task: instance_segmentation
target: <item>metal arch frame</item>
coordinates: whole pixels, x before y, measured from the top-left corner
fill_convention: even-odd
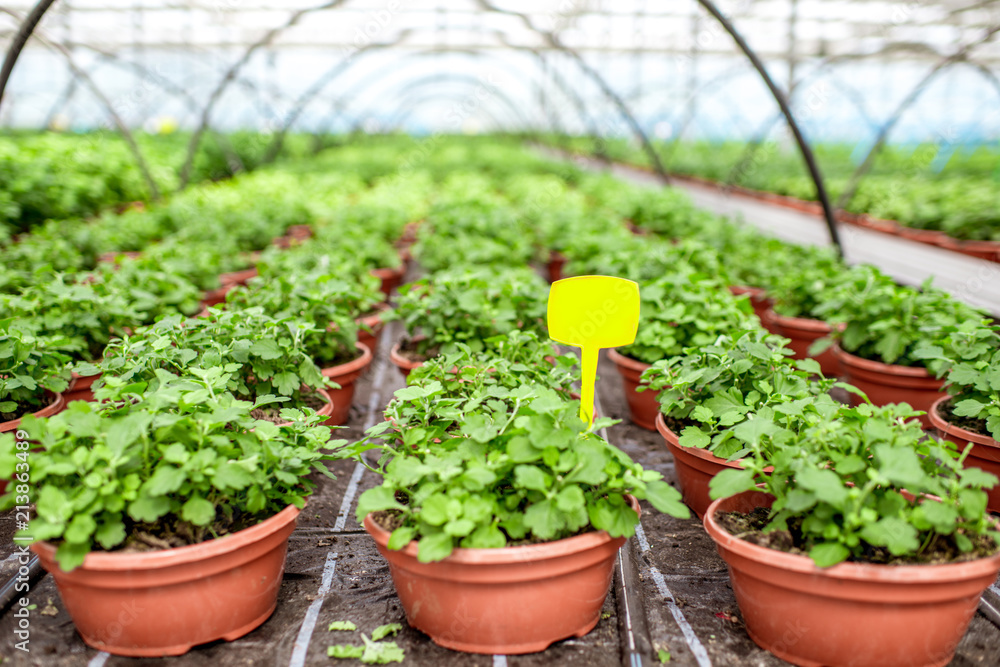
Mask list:
[[[883,124],[875,141],[862,162],[851,176],[844,190],[839,197],[837,204],[839,208],[844,208],[854,198],[861,181],[871,168],[877,155],[885,145],[889,134],[904,114],[917,100],[926,88],[936,77],[939,73],[954,64],[963,60],[971,50],[991,40],[1000,30],[1000,25],[989,28],[978,40],[966,44],[936,63],[900,103],[887,122]]]
[[[942,59],[946,56],[922,44],[899,43],[890,45],[880,51],[870,54],[845,54],[830,58],[819,64],[795,83],[796,93],[806,81],[814,78],[821,73],[828,71],[830,67],[845,61],[855,61],[902,50],[917,50],[931,53]],[[859,92],[847,84],[832,76],[832,72],[828,72],[837,88],[853,103],[873,131],[878,131],[881,126],[866,110]],[[763,127],[756,140],[748,146],[747,151],[734,168],[727,180],[727,184],[733,183],[733,176],[753,155],[773,126],[781,118],[780,114]],[[990,69],[983,64],[964,56],[962,59],[954,61],[953,65],[968,65],[980,73],[995,90],[1000,98],[1000,78]],[[840,208],[847,203],[838,201],[835,205]]]
[[[102,64],[109,64],[122,69],[130,69],[141,76],[147,78],[171,96],[180,97],[196,117],[199,110],[198,102],[181,86],[136,62],[128,61],[122,58],[118,54],[95,47],[89,44],[72,44],[89,49],[97,53]],[[245,170],[245,166],[227,138],[223,133],[213,132],[214,137],[226,155],[227,161],[237,166],[241,170]],[[51,118],[63,108],[69,102],[75,89],[75,79],[73,79],[67,90],[50,110],[47,117]],[[87,71],[88,76],[95,72],[97,67]],[[246,83],[252,85],[248,80]]]
[[[45,45],[61,54],[72,72],[85,85],[104,107],[126,142],[136,161],[150,194],[151,199],[155,201],[161,199],[159,189],[137,144],[131,132],[115,110],[113,105],[87,73],[77,65],[72,55],[66,47],[45,37],[41,33],[34,36]],[[28,34],[23,37],[25,42],[42,16],[35,18],[30,16],[26,23],[34,18],[34,22]],[[0,11],[17,18],[17,14],[5,8],[0,8]],[[0,81],[0,97],[6,84],[6,77]],[[6,60],[4,67],[5,76],[9,77],[13,62],[8,70]],[[12,52],[18,46],[16,41],[11,47]],[[42,6],[46,0],[42,0],[36,8]],[[20,52],[19,47],[14,55]]]
[[[658,175],[664,183],[669,184],[670,179],[647,135],[625,102],[611,87],[600,73],[589,64],[577,51],[562,43],[554,32],[542,30],[534,26],[526,14],[512,10],[499,8],[488,0],[475,0],[476,4],[487,11],[517,17],[531,31],[543,38],[549,46],[571,57],[584,74],[592,80],[609,100],[613,103],[638,138]]]
[[[468,99],[468,95],[463,95],[458,91],[435,96],[435,93],[415,90],[398,100],[397,108],[390,114],[391,118],[386,127],[394,129],[398,128],[419,108],[426,103],[434,101],[449,102],[459,102]],[[503,106],[507,112],[507,119],[522,123],[523,117],[517,110],[508,100]],[[487,107],[480,107],[475,111],[484,113],[492,119],[498,129],[502,129],[504,125],[499,116],[493,113]],[[359,117],[358,122],[363,122]]]
[[[558,77],[552,76],[551,78],[556,85],[570,100],[575,105],[579,119],[587,126],[594,128],[594,120],[586,110],[586,106],[575,90],[568,86],[565,81]],[[490,57],[483,51],[466,48],[432,47],[415,53],[407,54],[411,61],[414,57],[434,56],[444,54],[462,54],[477,58],[486,58]],[[493,58],[493,62],[502,66],[509,72],[513,71],[507,62]],[[349,100],[353,99],[352,93],[357,89],[357,85],[343,94],[341,100],[345,99]],[[340,112],[345,111],[351,102],[340,101],[336,106]],[[303,106],[311,103],[312,99],[302,100]],[[539,55],[536,51],[528,49],[529,53],[538,57]],[[384,67],[394,66],[396,62],[389,62]],[[367,86],[367,81],[360,82]],[[522,74],[519,70],[516,74]]]
[[[482,50],[466,48],[467,47],[453,48],[433,47],[406,54],[408,59],[404,67],[413,64],[416,58],[439,55],[444,53],[465,55],[475,58],[489,58],[488,53]],[[584,103],[575,90],[568,86],[560,77],[549,76],[556,85],[575,105],[578,117],[584,124],[593,127],[593,119],[587,111]],[[370,86],[369,82],[363,80],[343,93],[338,101],[334,103],[335,111],[343,112],[353,98],[356,91]],[[396,61],[388,63],[371,74],[377,81],[380,77],[377,75],[385,69],[397,65]],[[503,67],[509,72],[514,73],[508,62],[501,59],[490,60]],[[537,52],[528,50],[534,55],[538,56]],[[516,74],[524,74],[520,70]]]
[[[420,92],[423,87],[439,83],[469,84],[473,86],[484,86],[483,82],[473,76],[454,73],[443,73],[441,74],[431,74],[411,81],[397,91],[397,110],[387,115],[391,117],[399,114],[408,96],[416,92]],[[528,119],[520,110],[507,94],[495,88],[491,88],[491,92],[499,99],[504,107],[509,111],[510,115],[527,127],[529,126]],[[358,112],[357,118],[366,118],[372,114],[370,107]]]
[[[843,249],[839,236],[835,214],[818,164],[811,148],[800,128],[789,105],[786,95],[772,79],[763,63],[741,35],[711,0],[698,0],[699,4],[715,18],[730,35],[758,72],[780,108],[791,130],[814,183],[831,239],[839,254],[843,256]]]

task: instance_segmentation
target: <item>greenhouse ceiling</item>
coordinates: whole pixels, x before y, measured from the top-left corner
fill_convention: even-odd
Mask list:
[[[624,104],[649,134],[752,138],[782,131],[784,124],[773,122],[778,107],[728,31],[696,0],[653,1],[491,0],[334,0],[324,3],[249,0],[175,1],[57,0],[44,17],[13,74],[0,122],[7,126],[89,128],[108,123],[105,107],[115,105],[126,124],[196,126],[209,102],[217,96],[210,121],[221,128],[281,126],[291,114],[298,128],[311,130],[380,129],[399,126],[412,131],[546,128],[623,136],[630,129],[621,112]],[[892,2],[849,0],[720,1],[717,6],[797,105],[806,133],[819,140],[872,135],[895,115],[893,140],[928,140],[948,133],[956,141],[992,141],[1000,131],[997,115],[1000,3],[993,1]],[[33,3],[11,0],[0,6],[0,45],[7,46]],[[481,86],[490,97],[457,125],[451,112]]]

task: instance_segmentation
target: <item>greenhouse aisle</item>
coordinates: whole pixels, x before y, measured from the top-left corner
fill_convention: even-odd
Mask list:
[[[948,292],[957,299],[982,308],[995,316],[1000,316],[1000,264],[975,258],[929,245],[847,224],[838,226],[847,261],[851,264],[867,263],[877,266],[902,284],[917,286],[933,275],[935,286]],[[821,217],[752,199],[738,194],[725,194],[707,186],[684,181],[676,181],[673,185],[687,192],[696,205],[707,210],[736,219],[741,219],[782,239],[800,244],[829,245],[829,235],[824,221]],[[649,172],[622,164],[610,164],[611,172],[623,179],[637,184],[659,187],[661,180]],[[609,169],[609,165],[597,159],[575,156],[571,159],[578,165],[599,170]],[[546,155],[567,158],[567,154],[548,149],[541,149]]]

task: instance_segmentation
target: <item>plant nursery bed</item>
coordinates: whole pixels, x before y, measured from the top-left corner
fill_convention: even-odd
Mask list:
[[[319,476],[319,488],[301,514],[291,538],[285,574],[275,612],[264,624],[238,641],[207,644],[177,658],[137,659],[109,656],[85,645],[75,630],[50,576],[43,576],[26,594],[31,604],[29,653],[15,650],[17,619],[9,606],[0,618],[0,652],[4,665],[50,667],[201,666],[205,667],[335,665],[360,665],[359,660],[328,658],[327,647],[338,644],[362,645],[361,633],[368,635],[378,626],[397,622],[403,628],[393,639],[405,653],[404,665],[462,667],[573,665],[600,667],[627,664],[655,665],[669,652],[669,665],[772,666],[788,664],[757,647],[748,637],[731,590],[725,565],[698,519],[680,520],[656,512],[644,502],[641,528],[620,552],[626,567],[616,567],[616,579],[596,627],[584,637],[557,642],[541,653],[515,656],[495,656],[460,653],[437,646],[426,635],[408,626],[387,565],[354,517],[358,495],[378,482],[376,476],[349,460],[335,463],[336,481]],[[603,357],[599,366],[598,413],[623,421],[607,431],[611,441],[644,466],[661,472],[673,483],[673,462],[659,434],[632,426],[614,365]],[[349,422],[336,436],[356,439],[370,425],[380,420],[383,406],[403,382],[387,355],[402,333],[399,322],[385,328],[375,361],[359,382]],[[1000,631],[978,613],[959,647],[953,665],[996,665],[1000,659]],[[0,584],[16,576],[19,565],[12,540],[16,519],[11,513],[0,515]],[[123,608],[119,619],[123,625],[142,613],[156,613],[155,609]],[[334,621],[352,621],[356,631],[328,631]],[[638,654],[638,662],[628,663],[632,646]],[[796,641],[797,628],[789,628],[789,642]],[[623,623],[622,609],[629,610],[629,624]]]

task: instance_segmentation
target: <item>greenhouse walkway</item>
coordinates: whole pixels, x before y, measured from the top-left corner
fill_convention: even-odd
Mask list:
[[[934,284],[958,299],[983,309],[1000,318],[1000,263],[975,258],[945,249],[848,224],[839,224],[838,228],[847,262],[851,264],[865,263],[875,265],[902,284],[918,286],[929,277],[934,276]],[[687,192],[694,204],[701,208],[751,224],[782,239],[800,244],[827,245],[831,242],[825,222],[820,216],[794,210],[734,193],[729,194],[705,185],[677,180],[673,185]],[[618,163],[608,163],[595,158],[575,156],[549,148],[535,147],[548,156],[570,159],[578,165],[595,170],[607,170],[626,181],[659,188],[663,183],[657,176],[647,171]]]

